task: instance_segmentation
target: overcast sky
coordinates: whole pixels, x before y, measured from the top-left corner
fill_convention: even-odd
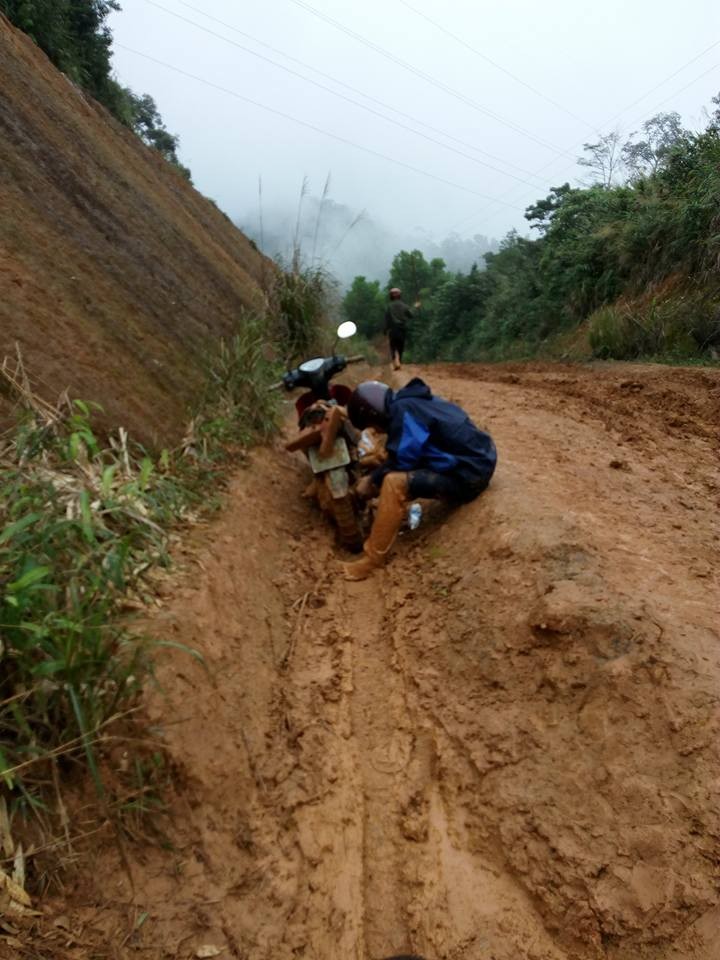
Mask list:
[[[450,231],[501,237],[512,227],[526,231],[523,208],[554,185],[581,177],[574,160],[585,141],[616,128],[625,135],[658,110],[678,110],[688,126],[703,126],[702,109],[720,89],[720,3],[716,0],[499,0],[493,3],[463,0],[122,0],[123,11],[112,16],[117,76],[136,91],[152,93],[169,129],[181,137],[181,159],[191,167],[196,185],[234,218],[257,206],[257,180],[262,174],[265,203],[295,206],[304,175],[319,194],[328,171],[332,173],[332,198],[381,221],[420,227],[441,238]],[[120,43],[201,79],[204,84],[123,49]],[[370,47],[326,19],[365,39]],[[257,102],[258,107],[216,87]],[[422,132],[428,140],[395,123]]]

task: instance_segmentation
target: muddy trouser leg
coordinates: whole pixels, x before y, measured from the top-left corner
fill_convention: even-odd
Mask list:
[[[456,504],[469,503],[482,493],[488,486],[489,480],[481,477],[476,480],[469,481],[452,474],[441,474],[425,469],[413,471],[409,475],[408,499],[444,499]]]
[[[400,472],[392,472],[385,476],[382,483],[377,509],[370,534],[364,546],[364,553],[377,562],[382,562],[394,543],[406,513],[408,498],[408,474]]]
[[[383,564],[394,543],[402,523],[406,515],[408,499],[408,474],[401,472],[392,472],[385,476],[382,483],[377,509],[370,534],[364,545],[364,558],[344,566],[346,578],[353,580],[363,580],[377,567]]]

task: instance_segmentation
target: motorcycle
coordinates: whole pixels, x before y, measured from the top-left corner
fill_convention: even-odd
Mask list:
[[[353,552],[361,550],[364,539],[363,518],[356,505],[352,489],[360,474],[357,451],[357,445],[360,435],[348,420],[346,408],[353,390],[344,384],[330,382],[350,364],[364,361],[364,356],[333,355],[313,358],[286,372],[280,382],[270,389],[285,389],[288,393],[299,388],[306,388],[295,402],[299,432],[285,447],[289,452],[302,451],[306,456],[313,472],[313,480],[305,495],[317,499],[321,508],[335,523],[341,544]],[[336,334],[340,341],[355,335],[357,327],[349,321],[340,325]]]

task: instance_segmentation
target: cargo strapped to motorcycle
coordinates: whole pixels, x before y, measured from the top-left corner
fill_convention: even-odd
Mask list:
[[[350,454],[347,443],[344,438],[338,437],[329,456],[321,458],[318,447],[310,447],[307,451],[308,458],[314,474],[325,472],[340,467],[347,466],[351,461]]]

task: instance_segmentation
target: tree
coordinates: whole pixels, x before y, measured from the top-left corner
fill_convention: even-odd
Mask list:
[[[6,15],[15,26],[29,35],[32,40],[38,45],[61,70],[68,73],[71,66],[71,53],[72,39],[69,32],[67,20],[67,0],[0,0],[0,12]]]
[[[112,37],[105,21],[112,11],[120,9],[117,0],[0,0],[0,10],[20,29],[26,32],[48,56],[56,66],[107,107],[114,94],[110,63]]]
[[[121,9],[118,0],[0,0],[0,9],[16,27],[28,34],[58,68],[113,114],[119,121],[137,132],[146,143],[155,148],[190,180],[190,172],[179,163],[177,156],[178,140],[166,130],[152,98],[147,95],[139,96],[121,86],[113,76],[111,66],[112,36],[106,21],[111,12]]]
[[[593,144],[587,143],[583,145],[588,156],[579,158],[578,164],[587,168],[593,173],[589,183],[593,185],[599,184],[607,189],[613,185],[622,161],[620,143],[620,135],[616,130],[609,134],[601,137],[599,141]]]
[[[537,229],[542,235],[550,228],[553,218],[565,200],[572,191],[569,182],[561,186],[551,188],[550,194],[544,199],[538,201],[527,208],[524,215],[531,225],[531,229]]]
[[[644,139],[633,142],[632,138],[638,135],[633,132],[622,148],[622,159],[629,171],[632,179],[655,173],[661,168],[673,148],[678,142],[687,137],[688,133],[682,126],[680,115],[676,112],[660,113],[644,123],[642,129],[645,135]]]
[[[715,109],[710,116],[710,120],[709,129],[713,130],[720,131],[720,92],[718,95],[712,98],[712,102],[715,106]]]
[[[411,305],[421,300],[424,293],[432,293],[447,277],[446,265],[442,258],[433,258],[429,263],[420,250],[400,251],[394,258],[392,262],[388,287],[397,287],[402,290],[404,300]]]
[[[441,359],[445,360],[460,359],[467,353],[469,343],[477,336],[485,318],[486,305],[492,290],[492,281],[487,271],[481,270],[475,263],[467,274],[459,273],[447,279],[435,290],[428,321],[419,328],[416,334],[416,340],[419,348],[418,353],[430,360]]]
[[[385,300],[378,281],[369,281],[363,276],[356,276],[342,303],[342,308],[345,318],[355,323],[360,334],[368,339],[381,332],[385,305]]]
[[[147,94],[140,96],[136,95],[130,90],[126,89],[130,107],[131,127],[146,144],[154,148],[169,162],[175,166],[190,180],[190,171],[180,163],[177,154],[177,148],[179,144],[179,138],[169,133],[163,122],[153,98]]]

